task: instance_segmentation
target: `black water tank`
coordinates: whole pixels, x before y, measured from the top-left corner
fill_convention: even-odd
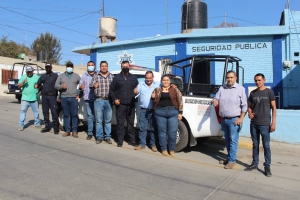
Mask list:
[[[208,27],[207,14],[207,4],[203,2],[200,0],[187,0],[182,6],[182,21],[181,25],[182,25],[181,29],[183,33],[186,32],[186,29],[201,29],[206,28]]]

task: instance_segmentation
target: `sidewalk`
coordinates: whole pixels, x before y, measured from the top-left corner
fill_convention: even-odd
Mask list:
[[[282,142],[271,141],[270,144],[272,153],[273,152],[285,154],[291,154],[295,153],[296,154],[300,154],[300,145],[290,144]],[[240,137],[239,140],[239,145],[238,143],[239,148],[248,149],[252,149],[252,141],[250,137]],[[225,142],[223,138],[218,138],[214,137],[209,139],[208,142],[221,144],[225,145]],[[263,151],[263,147],[260,141],[260,150]]]

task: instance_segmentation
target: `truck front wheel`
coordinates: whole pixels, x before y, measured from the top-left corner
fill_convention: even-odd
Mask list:
[[[189,135],[188,129],[185,123],[181,121],[179,121],[178,126],[177,136],[176,141],[176,146],[175,151],[178,152],[182,150],[188,145],[188,141]]]
[[[64,131],[64,125],[63,121],[64,115],[61,105],[59,105],[58,108],[58,119],[59,127],[60,131]]]

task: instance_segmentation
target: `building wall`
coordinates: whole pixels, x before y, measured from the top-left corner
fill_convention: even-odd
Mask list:
[[[155,57],[162,55],[175,55],[175,45],[173,41],[166,41],[168,42],[150,43],[146,43],[142,45],[137,45],[139,44],[121,46],[109,48],[101,49],[97,49],[97,69],[99,69],[99,65],[102,60],[105,60],[109,63],[109,71],[120,70],[120,56],[121,58],[126,50],[127,55],[132,60],[133,64],[141,66],[148,68],[155,69]]]
[[[253,78],[256,73],[263,73],[266,77],[267,83],[273,83],[272,44],[273,36],[258,37],[252,36],[247,37],[225,38],[210,38],[192,39],[188,40],[187,47],[187,55],[202,54],[206,54],[227,55],[236,56],[243,60],[239,64],[245,68],[245,83],[253,83]],[[215,69],[216,71],[215,76],[216,84],[221,84],[223,75],[223,63],[216,63]],[[219,48],[220,50],[215,51],[214,48]]]
[[[274,141],[283,142],[293,144],[300,144],[300,136],[299,132],[300,126],[299,121],[300,115],[300,111],[298,110],[277,110],[276,129],[276,131],[271,133],[270,136],[271,136],[271,140]],[[241,136],[251,137],[250,130],[250,119],[246,116],[243,121],[243,125],[242,129],[240,133]]]

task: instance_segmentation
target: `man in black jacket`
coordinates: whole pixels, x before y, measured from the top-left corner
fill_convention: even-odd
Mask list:
[[[57,102],[57,91],[55,88],[55,83],[57,79],[58,75],[57,73],[53,73],[52,70],[52,65],[48,63],[45,67],[46,71],[46,74],[43,74],[35,85],[35,88],[40,88],[42,87],[41,91],[42,95],[42,107],[44,119],[45,127],[40,131],[43,132],[49,132],[51,129],[50,125],[49,112],[49,108],[51,111],[52,119],[53,123],[52,124],[54,132],[57,135],[59,131],[58,127],[58,123]]]
[[[115,75],[110,87],[110,96],[112,100],[116,107],[117,131],[118,142],[117,146],[122,148],[125,133],[124,124],[126,118],[128,131],[129,140],[128,144],[136,147],[135,140],[134,126],[135,110],[135,99],[134,88],[138,85],[138,81],[135,75],[129,73],[129,62],[124,60],[121,64],[122,72],[121,70],[120,74]]]

